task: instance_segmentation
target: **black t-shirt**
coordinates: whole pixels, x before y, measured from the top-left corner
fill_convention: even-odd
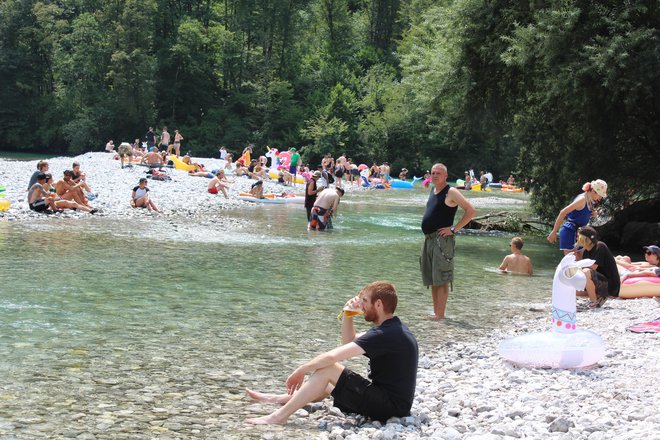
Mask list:
[[[402,323],[398,317],[394,317],[384,322],[380,326],[374,327],[358,338],[354,342],[363,349],[370,362],[370,373],[369,377],[373,383],[385,391],[390,397],[393,405],[403,413],[409,413],[414,397],[418,360],[418,346],[415,338],[407,327]]]
[[[317,194],[309,195],[308,192],[311,186],[312,191],[317,189],[316,184],[316,180],[312,179],[307,183],[305,194],[305,198],[304,205],[307,209],[307,207],[312,208],[317,198]]]
[[[599,242],[590,250],[584,250],[582,258],[595,260],[595,261],[598,266],[596,271],[606,277],[608,281],[608,294],[611,296],[619,296],[620,284],[619,274],[615,260],[607,245],[603,242]]]
[[[422,220],[421,227],[424,234],[429,234],[434,232],[443,227],[448,227],[453,225],[455,215],[457,211],[458,207],[450,207],[445,204],[445,200],[451,186],[447,185],[437,194],[435,194],[434,190],[430,193],[425,212]]]
[[[148,141],[152,143],[155,141],[155,135],[153,131],[149,130],[146,134],[146,136],[145,136],[147,140]]]

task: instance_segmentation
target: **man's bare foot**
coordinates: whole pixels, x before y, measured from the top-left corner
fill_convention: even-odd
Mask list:
[[[428,319],[432,321],[441,321],[445,319],[445,317],[444,316],[440,317],[440,316],[433,314],[435,315],[429,315]]]
[[[280,425],[285,425],[287,421],[285,420],[280,420],[276,418],[272,415],[269,415],[257,418],[253,418],[245,419],[245,423],[257,425],[271,425],[275,424]]]
[[[266,403],[274,403],[283,404],[287,403],[291,396],[287,394],[270,394],[253,391],[247,388],[245,388],[246,393],[254,400],[259,402]],[[255,418],[250,420],[256,420]]]

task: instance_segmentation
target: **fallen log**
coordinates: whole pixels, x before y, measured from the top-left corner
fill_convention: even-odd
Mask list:
[[[506,211],[491,213],[473,218],[466,227],[470,229],[475,229],[487,231],[496,230],[506,232],[519,232],[532,231],[545,232],[553,227],[549,223],[537,219],[522,219],[519,215]]]

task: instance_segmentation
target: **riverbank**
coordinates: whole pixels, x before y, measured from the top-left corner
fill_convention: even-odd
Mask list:
[[[637,334],[625,330],[634,323],[650,321],[660,316],[660,305],[651,298],[632,300],[611,300],[600,310],[578,313],[578,326],[600,334],[606,345],[606,356],[594,367],[578,370],[559,370],[517,367],[503,360],[496,352],[499,343],[510,335],[549,330],[549,305],[533,321],[522,321],[513,316],[508,319],[509,324],[486,338],[466,343],[447,343],[420,358],[416,397],[411,416],[400,420],[392,420],[384,426],[378,423],[365,423],[361,417],[342,417],[335,408],[317,412],[303,411],[290,419],[290,424],[316,425],[319,430],[318,438],[327,439],[418,439],[422,438],[455,439],[551,438],[570,439],[660,439],[660,416],[657,411],[657,381],[660,376],[660,339],[657,334]]]
[[[215,218],[215,222],[230,222],[218,214],[226,210],[253,205],[253,203],[236,198],[241,193],[248,192],[255,180],[244,177],[227,176],[233,183],[229,185],[229,198],[225,198],[222,194],[215,195],[207,193],[208,179],[204,177],[190,177],[186,171],[167,168],[165,172],[171,177],[172,181],[161,181],[149,179],[148,185],[152,199],[161,210],[162,214],[154,214],[142,209],[133,209],[130,205],[131,192],[141,177],[146,177],[147,167],[135,165],[131,168],[120,169],[120,161],[113,159],[113,154],[98,152],[91,152],[72,157],[60,157],[48,158],[49,170],[55,181],[60,179],[64,170],[71,169],[74,161],[79,162],[96,199],[90,202],[90,206],[101,210],[95,215],[120,218],[156,215],[174,219],[178,217],[193,218],[201,216]],[[27,202],[27,188],[30,177],[36,170],[37,160],[22,160],[0,159],[0,184],[6,187],[6,197],[12,202],[9,210],[0,212],[0,219],[15,220],[37,218],[42,219],[46,215],[30,211]],[[489,193],[479,194],[472,201],[475,207],[491,205],[524,205],[528,201],[521,199],[497,197]],[[304,185],[284,186],[271,179],[264,182],[264,193],[280,194],[284,192],[304,195]],[[192,161],[203,164],[206,169],[221,168],[225,163],[217,159],[192,157]],[[53,215],[57,217],[84,217],[90,214],[69,210]],[[367,190],[357,184],[351,185],[344,183],[343,187],[347,193]],[[229,223],[221,226],[232,227]]]
[[[227,176],[234,182],[230,186],[228,199],[221,194],[215,195],[207,192],[209,179],[204,177],[190,177],[186,171],[166,168],[165,172],[171,177],[172,181],[161,181],[149,179],[148,185],[152,199],[163,212],[159,214],[151,214],[142,209],[133,209],[130,205],[131,192],[141,177],[146,177],[147,167],[135,165],[131,168],[121,169],[119,161],[113,159],[114,154],[102,153],[87,153],[74,157],[59,157],[47,159],[50,171],[56,181],[60,179],[64,170],[71,169],[73,161],[78,161],[96,198],[89,205],[101,211],[96,215],[122,218],[127,216],[148,215],[159,215],[167,217],[175,217],[180,216],[189,218],[201,215],[216,214],[224,210],[245,206],[252,203],[236,198],[242,192],[248,192],[255,180],[244,177]],[[12,220],[18,219],[43,218],[44,214],[36,213],[29,210],[27,202],[27,188],[30,177],[36,169],[37,161],[17,161],[0,159],[0,175],[3,179],[0,183],[6,187],[6,194],[12,205],[10,209],[0,213],[1,218]],[[273,180],[266,180],[264,184],[264,193],[280,194],[286,192],[304,195],[304,187],[301,183],[294,186],[284,186]],[[207,169],[220,168],[223,163],[218,159],[192,157],[192,161],[203,164]],[[89,214],[68,210],[54,215],[60,217],[81,217]],[[362,188],[355,186],[344,186],[348,192]]]

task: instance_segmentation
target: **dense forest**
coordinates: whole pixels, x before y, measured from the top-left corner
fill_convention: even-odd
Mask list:
[[[184,148],[198,155],[216,155],[219,145],[237,152],[249,142],[262,149],[267,145],[279,148],[298,146],[307,162],[317,163],[323,153],[346,154],[358,162],[389,161],[395,173],[402,165],[419,174],[437,160],[448,164],[451,178],[461,177],[464,169],[487,170],[504,179],[511,173],[534,182],[534,206],[541,215],[553,216],[586,181],[600,177],[610,183],[610,204],[658,196],[657,167],[660,162],[660,40],[658,30],[660,3],[656,0],[41,0],[2,0],[0,12],[0,149],[66,153],[101,150],[108,139],[127,142],[143,136],[149,127],[179,129],[185,138]]]

